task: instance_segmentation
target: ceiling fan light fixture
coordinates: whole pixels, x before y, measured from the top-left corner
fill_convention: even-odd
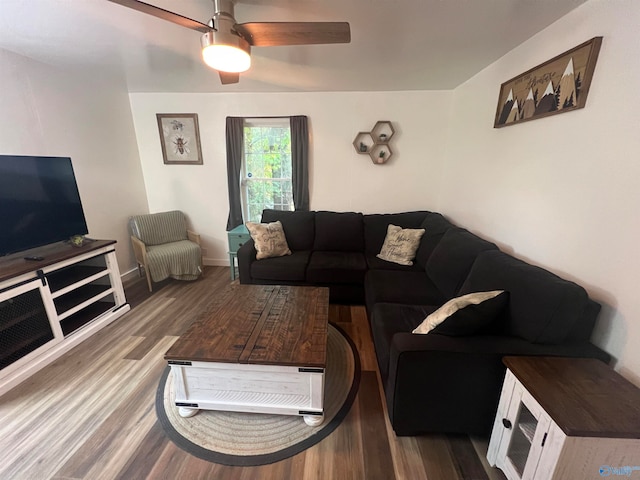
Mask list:
[[[219,71],[234,73],[239,73],[247,71],[251,67],[250,45],[242,38],[234,34],[223,32],[212,31],[206,33],[201,37],[202,53],[203,59],[206,64],[212,68]]]

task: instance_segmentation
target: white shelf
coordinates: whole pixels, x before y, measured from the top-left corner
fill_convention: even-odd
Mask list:
[[[42,265],[34,264],[19,270],[12,276],[8,274],[0,284],[0,303],[6,302],[10,306],[14,299],[27,294],[31,295],[34,313],[29,315],[16,308],[15,313],[5,313],[8,317],[2,319],[8,329],[19,328],[23,332],[33,330],[32,342],[28,334],[11,344],[12,335],[6,335],[3,341],[8,344],[3,346],[5,352],[15,350],[15,355],[7,356],[4,367],[0,371],[0,395],[12,388],[112,321],[129,311],[121,281],[112,241],[98,241],[92,248],[70,252],[52,249],[46,250],[50,259],[44,261]],[[44,343],[40,338],[31,319],[36,314],[48,331]],[[37,301],[33,302],[34,294]]]

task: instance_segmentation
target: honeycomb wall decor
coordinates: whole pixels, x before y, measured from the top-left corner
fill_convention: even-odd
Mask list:
[[[392,157],[393,153],[389,143],[395,133],[395,129],[390,121],[377,121],[371,132],[359,132],[356,136],[353,142],[353,146],[358,154],[368,154],[371,160],[375,164],[384,164]]]

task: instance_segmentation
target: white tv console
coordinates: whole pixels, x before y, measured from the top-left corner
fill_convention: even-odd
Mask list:
[[[94,240],[77,247],[64,242],[0,258],[0,396],[93,334],[130,310],[126,300],[116,259],[113,240]],[[34,256],[37,260],[26,260]]]

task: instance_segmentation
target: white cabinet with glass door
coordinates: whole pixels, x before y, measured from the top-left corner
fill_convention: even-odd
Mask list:
[[[610,475],[634,473],[640,477],[640,390],[602,362],[594,359],[549,357],[505,357],[504,362],[508,367],[486,457],[491,465],[500,468],[509,480],[556,480],[595,479]]]

